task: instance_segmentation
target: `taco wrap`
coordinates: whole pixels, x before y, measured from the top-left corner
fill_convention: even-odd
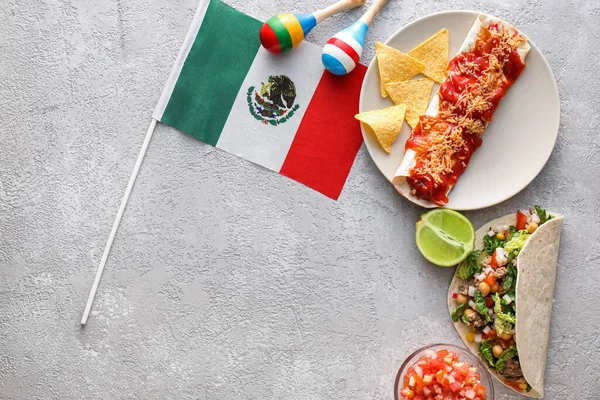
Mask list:
[[[562,215],[548,212],[537,206],[529,210],[517,212],[491,221],[476,231],[475,250],[458,266],[448,292],[448,307],[455,327],[466,346],[483,360],[492,375],[506,386],[526,396],[537,398],[543,397],[546,358],[561,231],[564,219]]]

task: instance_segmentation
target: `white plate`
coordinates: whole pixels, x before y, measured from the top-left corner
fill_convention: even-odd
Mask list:
[[[547,161],[554,147],[558,133],[560,117],[560,105],[557,85],[550,67],[539,49],[530,41],[531,49],[526,58],[526,68],[502,100],[494,115],[494,120],[483,135],[483,144],[473,155],[468,167],[449,194],[449,200],[446,207],[458,210],[470,210],[488,207],[499,203],[515,195],[529,184],[539,173]],[[479,13],[470,11],[450,11],[430,15],[410,23],[398,31],[387,40],[386,44],[407,52],[443,28],[447,28],[450,34],[450,58],[454,57]],[[393,145],[391,154],[385,153],[373,135],[362,128],[363,136],[369,153],[382,174],[391,182],[404,153],[404,145],[410,134],[410,128],[405,123],[401,133]],[[359,109],[363,112],[393,106],[391,99],[381,97],[378,67],[375,57],[370,64],[362,85]],[[437,92],[437,83],[432,94]]]

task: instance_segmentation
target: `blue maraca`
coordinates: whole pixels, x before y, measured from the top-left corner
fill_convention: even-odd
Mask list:
[[[323,49],[322,56],[322,60],[323,64],[327,70],[336,75],[344,75],[354,70],[362,55],[366,34],[373,19],[388,0],[375,0],[359,20],[349,27],[344,29],[333,36],[326,44]]]

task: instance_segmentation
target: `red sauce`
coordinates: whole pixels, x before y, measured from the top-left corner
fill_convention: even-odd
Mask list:
[[[464,144],[460,150],[451,152],[451,172],[445,171],[435,179],[434,175],[421,168],[432,155],[429,151],[432,138],[441,135],[449,135],[456,127],[455,119],[465,116],[481,122],[485,126],[492,121],[493,115],[501,100],[525,67],[514,45],[510,46],[507,38],[499,34],[497,24],[492,24],[486,29],[482,29],[471,51],[462,53],[451,60],[447,69],[446,78],[439,88],[439,111],[447,111],[444,116],[422,116],[419,123],[406,143],[406,148],[416,151],[416,164],[411,171],[407,180],[417,197],[430,200],[441,206],[448,202],[447,193],[467,167],[473,152],[483,143],[480,134],[474,134],[463,130],[461,134]],[[491,93],[486,96],[489,105],[484,109],[466,106],[464,101],[459,101],[460,96],[466,91],[472,92],[482,86],[481,82],[489,72],[492,53],[497,57],[499,66],[505,79],[497,79]],[[499,76],[499,72],[494,76]]]

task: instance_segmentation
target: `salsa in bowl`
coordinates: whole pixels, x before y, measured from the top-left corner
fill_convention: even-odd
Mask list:
[[[450,344],[433,344],[419,349],[407,357],[397,373],[394,388],[394,400],[494,400],[494,392],[490,374],[480,360],[475,357],[466,349]]]

